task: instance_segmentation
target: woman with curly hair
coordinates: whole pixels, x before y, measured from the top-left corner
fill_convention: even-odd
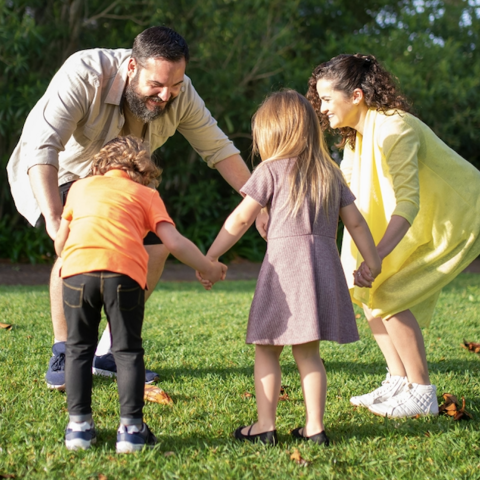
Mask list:
[[[429,326],[440,290],[480,254],[480,172],[441,141],[430,128],[413,115],[408,101],[398,90],[393,76],[383,68],[373,55],[338,55],[316,67],[310,79],[307,97],[314,107],[324,130],[330,129],[341,135],[340,147],[345,148],[341,169],[371,230],[384,267],[371,289],[359,288],[370,284],[372,280],[369,270],[347,232],[344,237],[341,258],[346,273],[355,270],[354,278],[348,281],[352,301],[363,308],[373,334],[387,362],[388,374],[380,387],[370,393],[350,398],[353,405],[366,407],[378,416],[405,417],[438,413],[436,387],[430,383],[423,337],[419,326]]]

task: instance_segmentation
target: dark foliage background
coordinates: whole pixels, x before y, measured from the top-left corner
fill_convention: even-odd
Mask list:
[[[0,258],[34,262],[49,261],[53,254],[52,244],[43,229],[32,229],[16,211],[10,195],[5,169],[9,157],[19,137],[26,115],[45,90],[54,73],[68,56],[77,50],[98,47],[130,47],[134,36],[151,25],[162,24],[173,27],[185,37],[190,47],[192,57],[187,72],[219,124],[241,150],[245,160],[251,157],[250,117],[267,93],[283,87],[290,87],[304,93],[309,75],[317,64],[338,54],[361,52],[374,54],[397,76],[404,91],[413,101],[417,114],[448,144],[476,166],[480,166],[480,139],[477,133],[480,125],[479,97],[480,67],[478,45],[480,10],[480,0],[419,1],[349,0],[114,0],[0,0],[0,238]],[[179,134],[158,151],[164,167],[163,181],[159,189],[180,231],[204,249],[210,244],[224,220],[240,199],[215,171],[208,168]],[[265,244],[252,228],[230,254],[254,260],[262,259]]]

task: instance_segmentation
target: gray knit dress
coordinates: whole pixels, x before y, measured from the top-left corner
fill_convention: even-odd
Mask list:
[[[347,344],[359,339],[353,308],[336,245],[336,237],[339,209],[354,202],[355,198],[347,186],[343,186],[339,204],[329,212],[328,220],[322,208],[316,213],[306,198],[304,206],[295,217],[289,216],[289,185],[288,172],[294,160],[285,159],[260,164],[241,191],[255,200],[261,205],[269,207],[268,243],[267,250],[260,272],[249,316],[246,343],[266,345],[294,345],[319,340],[329,340]]]

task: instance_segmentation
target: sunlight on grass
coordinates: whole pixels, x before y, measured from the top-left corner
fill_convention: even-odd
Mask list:
[[[292,441],[289,431],[303,423],[304,411],[299,377],[289,347],[282,355],[283,380],[290,400],[280,402],[278,413],[279,446],[273,448],[235,442],[230,434],[237,426],[251,424],[255,419],[255,399],[242,396],[246,392],[253,392],[253,347],[245,344],[246,323],[255,282],[226,282],[208,293],[193,283],[161,283],[147,304],[143,336],[147,367],[160,373],[162,386],[174,400],[172,408],[147,402],[144,411],[145,419],[161,442],[155,449],[128,456],[115,455],[115,443],[119,409],[115,380],[95,377],[93,396],[94,417],[99,434],[97,445],[89,451],[73,453],[65,449],[63,439],[67,418],[65,395],[47,390],[44,377],[50,353],[52,335],[49,313],[48,291],[46,287],[0,287],[1,321],[15,324],[11,331],[0,330],[0,476],[8,474],[21,478],[99,478],[100,473],[111,479],[237,478],[394,479],[477,479],[480,465],[480,437],[478,420],[480,416],[480,356],[461,348],[462,339],[480,342],[480,275],[463,274],[453,283],[444,289],[431,327],[424,332],[432,380],[437,386],[438,398],[444,391],[466,397],[468,410],[475,416],[471,422],[456,422],[446,417],[397,420],[386,420],[372,415],[365,409],[354,409],[349,403],[349,397],[376,388],[385,376],[385,365],[363,317],[358,322],[362,341],[342,346],[327,342],[321,344],[321,354],[326,366],[329,382],[326,429],[333,442],[330,448]],[[294,446],[309,463],[305,468],[289,459]]]

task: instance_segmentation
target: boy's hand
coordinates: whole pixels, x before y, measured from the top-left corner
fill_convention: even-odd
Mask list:
[[[201,282],[205,289],[210,290],[214,283],[225,279],[228,268],[227,266],[217,261],[211,261],[211,267],[209,271],[203,272],[196,272],[197,279]]]

